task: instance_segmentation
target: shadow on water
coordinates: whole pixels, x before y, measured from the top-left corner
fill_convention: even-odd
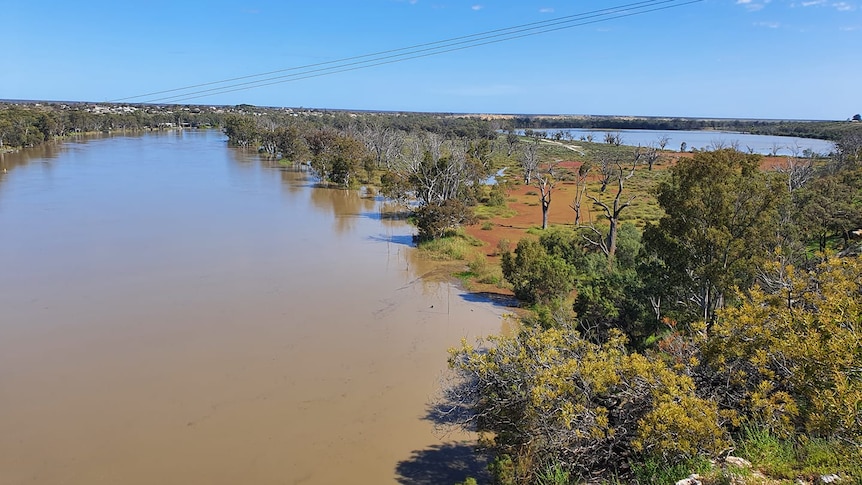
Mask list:
[[[463,300],[473,303],[492,303],[494,306],[511,308],[514,307],[518,307],[518,300],[513,296],[504,294],[489,292],[466,292],[460,295]]]
[[[490,483],[490,477],[487,469],[488,457],[473,441],[449,441],[420,450],[414,450],[409,459],[399,462],[396,469],[398,483],[410,485],[453,484],[463,481],[469,477],[473,477],[480,483]],[[456,379],[443,385],[444,391],[428,404],[423,419],[432,422],[438,433],[445,438],[449,431],[472,429],[473,412],[461,397],[469,394],[471,383]]]
[[[369,239],[376,242],[385,242],[411,247],[416,247],[412,235],[386,235],[382,234],[377,236],[370,236]]]
[[[472,444],[464,442],[438,444],[422,450],[416,450],[412,452],[410,458],[399,462],[396,467],[397,483],[408,485],[425,485],[454,484],[462,481],[469,477],[474,477],[481,483],[488,483],[488,474],[486,468],[487,458],[476,452]]]
[[[384,211],[364,212],[360,214],[360,216],[374,220],[384,221],[388,221],[392,220],[399,221],[407,220],[410,216],[410,212],[406,210],[401,211]]]

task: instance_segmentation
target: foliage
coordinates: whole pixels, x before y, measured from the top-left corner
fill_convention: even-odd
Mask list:
[[[659,183],[656,196],[665,214],[658,223],[647,226],[644,236],[646,251],[660,261],[666,274],[664,292],[668,301],[678,302],[689,309],[689,319],[712,320],[716,309],[720,308],[734,287],[746,288],[753,282],[758,264],[778,245],[778,210],[786,195],[780,180],[758,170],[760,157],[729,149],[698,153],[692,159],[683,159],[670,170],[670,177]]]
[[[596,271],[578,282],[577,293],[573,308],[578,316],[579,327],[585,336],[597,342],[605,340],[609,332],[615,329],[623,332],[634,346],[641,347],[646,339],[657,332],[661,322],[650,311],[645,293],[644,284],[636,270],[615,268],[609,269],[603,265],[597,265]]]
[[[764,278],[767,288],[753,287],[739,306],[721,311],[709,337],[705,351],[706,363],[714,384],[711,389],[722,406],[740,413],[744,421],[779,437],[788,437],[800,433],[828,439],[843,439],[853,443],[862,443],[862,341],[858,338],[862,330],[862,262],[857,258],[838,259],[833,257],[811,271],[802,271],[776,262]]]
[[[415,210],[413,219],[418,229],[417,239],[421,241],[442,237],[450,230],[459,226],[475,223],[475,219],[472,213],[472,209],[459,200],[455,199],[450,199],[440,203],[432,203],[424,205]]]
[[[574,268],[561,258],[547,253],[545,249],[539,242],[532,239],[522,239],[518,244],[513,255],[509,252],[502,254],[502,269],[504,277],[512,284],[515,295],[520,300],[531,303],[537,302],[542,303],[553,299],[567,296],[574,288],[575,273]]]
[[[236,115],[228,117],[225,122],[224,130],[232,145],[243,147],[247,147],[254,143],[258,138],[256,126],[253,119],[243,116]]]
[[[550,469],[556,468],[573,476],[586,477],[604,470],[614,470],[634,456],[649,457],[667,464],[706,453],[716,453],[726,446],[725,435],[720,427],[716,405],[696,396],[693,381],[669,368],[662,361],[627,351],[625,337],[613,331],[607,342],[599,345],[581,338],[570,324],[550,328],[526,327],[514,336],[490,337],[491,347],[486,349],[473,347],[464,342],[460,348],[451,350],[450,364],[464,380],[459,385],[449,389],[448,398],[476,412],[471,418],[478,430],[493,432],[493,444],[501,456],[508,455],[512,465],[506,468],[514,475],[513,483],[533,483]]]
[[[794,191],[793,200],[796,207],[794,218],[797,226],[807,238],[816,240],[820,251],[827,249],[827,240],[834,235],[842,237],[846,248],[849,241],[849,231],[862,227],[862,168],[853,170],[843,170],[835,174],[827,174],[817,178],[798,190]]]
[[[356,182],[355,176],[365,160],[371,158],[364,145],[354,138],[327,130],[319,130],[306,136],[308,146],[312,155],[311,166],[319,179],[326,182],[344,186],[350,186],[352,182]]]

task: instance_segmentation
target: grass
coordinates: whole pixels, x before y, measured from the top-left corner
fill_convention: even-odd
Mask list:
[[[800,478],[810,480],[826,474],[838,474],[844,483],[862,483],[862,450],[843,442],[820,439],[810,439],[802,435],[792,438],[779,438],[762,429],[751,427],[745,429],[737,447],[737,453],[752,462],[754,467],[770,478],[792,481]]]
[[[476,238],[468,235],[461,229],[455,231],[451,231],[444,237],[436,239],[424,241],[418,244],[418,248],[426,254],[430,259],[439,260],[467,260],[477,254],[481,255],[477,248],[485,244]]]
[[[675,484],[677,481],[687,477],[693,473],[706,473],[711,469],[711,465],[709,461],[701,457],[697,457],[690,460],[669,464],[659,460],[647,459],[642,462],[635,463],[631,463],[632,472],[637,479],[637,483],[644,485],[656,485]]]
[[[518,213],[516,211],[504,205],[502,206],[497,206],[479,205],[474,208],[474,215],[479,219],[502,218],[509,218],[514,216]]]
[[[481,284],[493,285],[497,287],[503,287],[505,283],[503,277],[501,268],[497,265],[493,265],[488,262],[484,254],[476,253],[469,260],[466,270],[454,274],[460,279],[465,287],[469,289],[472,287],[474,282]]]

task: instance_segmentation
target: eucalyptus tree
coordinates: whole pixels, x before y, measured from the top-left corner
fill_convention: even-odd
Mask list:
[[[780,179],[759,169],[761,157],[729,149],[697,153],[694,157],[681,159],[669,171],[669,177],[662,181],[657,188],[657,199],[665,214],[656,224],[648,225],[643,236],[648,254],[660,262],[665,294],[691,319],[713,320],[716,310],[724,306],[726,297],[733,288],[748,288],[754,281],[759,264],[775,250],[779,242],[779,209],[787,200],[787,191],[782,188]]]

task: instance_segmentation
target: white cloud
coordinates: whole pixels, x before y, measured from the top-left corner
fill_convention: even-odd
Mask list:
[[[472,10],[477,11],[481,10],[483,7],[482,5],[476,4],[471,7]]]
[[[744,6],[747,10],[752,12],[762,10],[765,6],[771,2],[771,0],[763,0],[759,1],[751,0],[736,0],[735,4]]]
[[[844,26],[846,27],[842,27],[838,30],[842,31],[847,32],[859,31],[858,30],[862,29],[862,27],[858,26]]]
[[[782,25],[778,22],[764,21],[766,22],[758,22],[754,23],[755,26],[768,28],[772,29],[776,29],[780,27]]]
[[[834,7],[839,11],[852,11],[856,10],[856,6],[853,4],[847,2],[841,1],[842,2],[833,3],[832,6]]]
[[[822,5],[826,3],[826,0],[812,0],[810,1],[804,1],[800,4],[804,7]]]
[[[546,7],[544,8],[540,8],[539,12],[542,13],[552,13],[554,12],[554,8]]]

